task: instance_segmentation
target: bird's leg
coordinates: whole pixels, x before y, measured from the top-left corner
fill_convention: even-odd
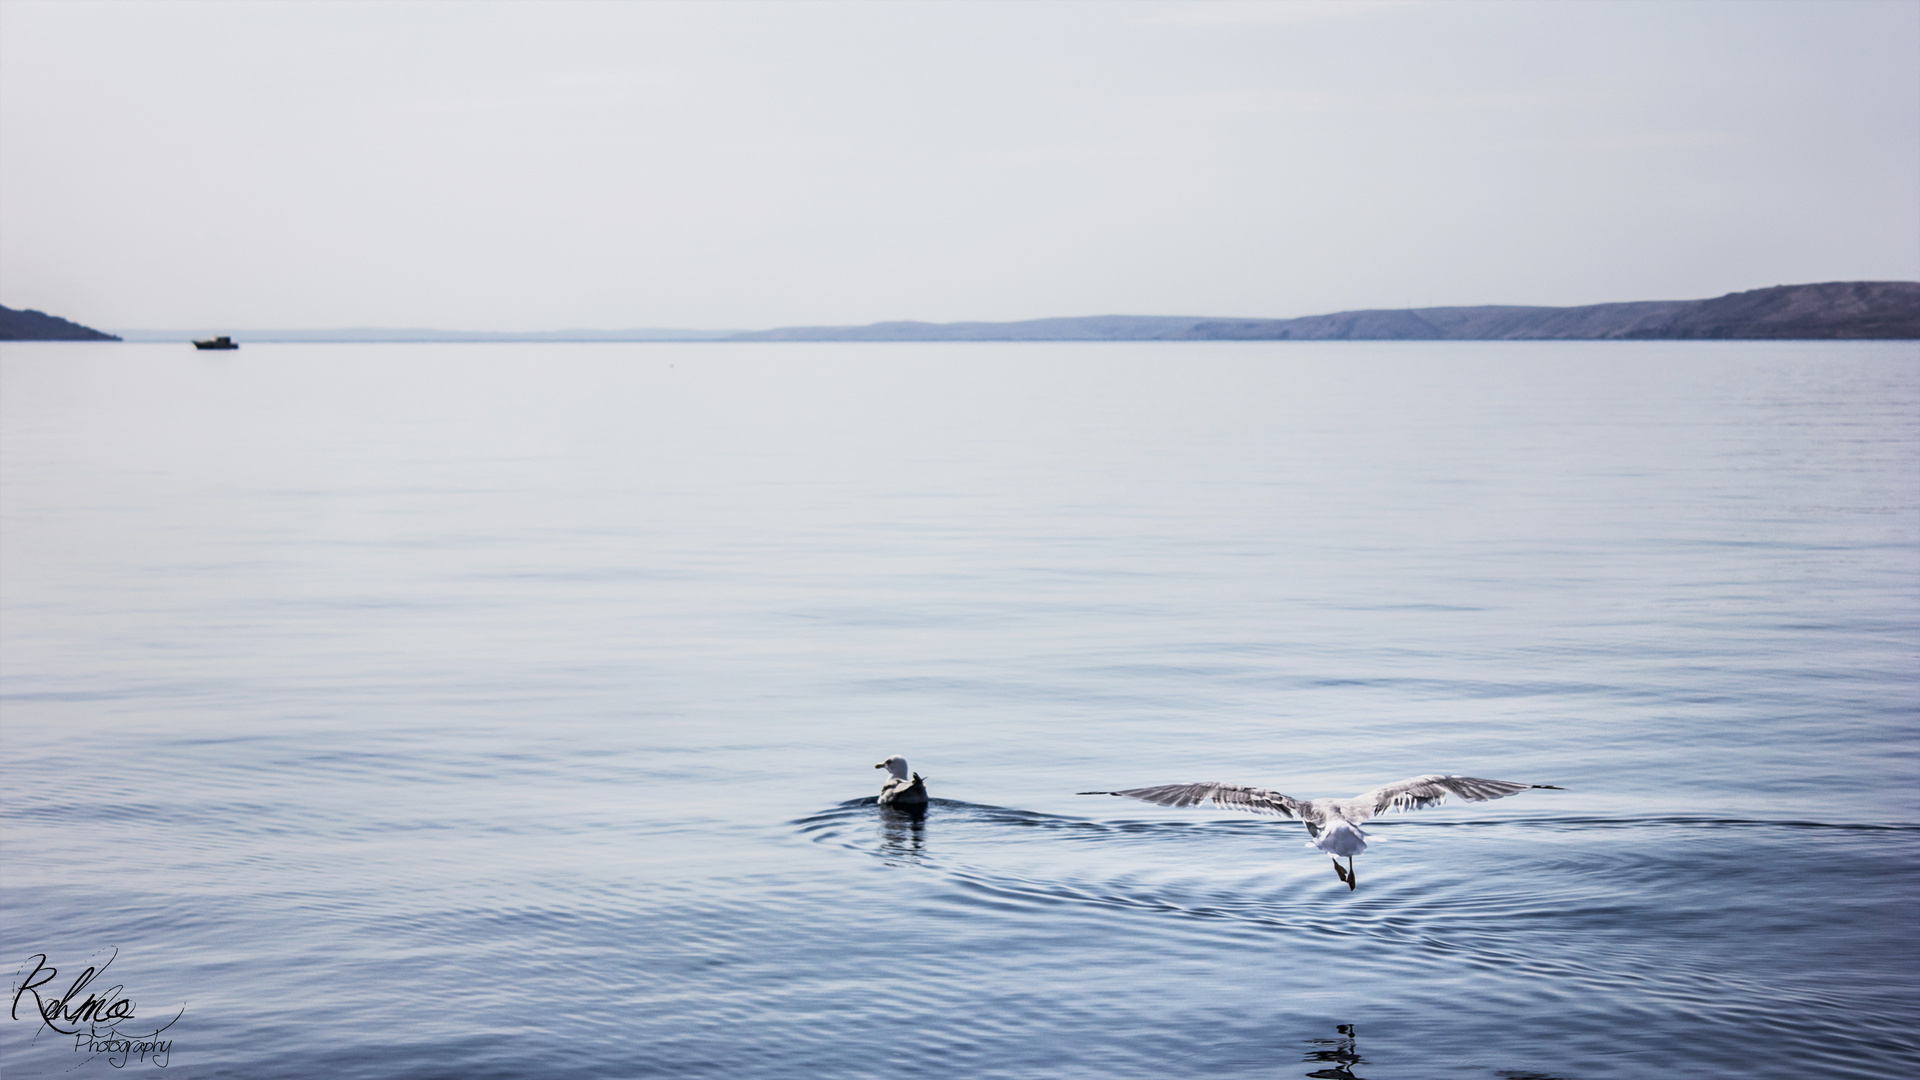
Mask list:
[[[1345,883],[1348,879],[1348,874],[1345,868],[1342,867],[1337,856],[1332,859],[1333,866],[1339,878]]]
[[[1348,855],[1348,866],[1343,878],[1350,885],[1350,891],[1357,889],[1357,875],[1354,871],[1352,865],[1352,857]]]

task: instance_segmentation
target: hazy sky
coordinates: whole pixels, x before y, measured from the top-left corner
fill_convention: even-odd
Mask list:
[[[766,326],[911,318],[942,321],[1114,313],[1291,316],[1351,308],[1701,297],[1783,282],[1920,278],[1920,3],[864,3],[0,3],[0,304],[46,309],[101,328],[420,326],[478,329]]]

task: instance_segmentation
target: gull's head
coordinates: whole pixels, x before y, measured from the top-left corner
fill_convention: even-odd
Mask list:
[[[906,759],[899,755],[894,755],[873,766],[877,769],[882,768],[887,769],[893,778],[903,780],[907,779],[909,772]]]

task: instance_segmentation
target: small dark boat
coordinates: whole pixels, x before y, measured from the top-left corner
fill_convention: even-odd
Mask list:
[[[196,349],[205,350],[231,350],[238,349],[239,345],[231,340],[229,336],[223,335],[212,339],[202,340],[194,340],[193,343]]]

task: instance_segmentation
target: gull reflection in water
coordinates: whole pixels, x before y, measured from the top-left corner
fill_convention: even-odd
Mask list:
[[[1330,1066],[1312,1071],[1304,1075],[1319,1080],[1366,1080],[1352,1071],[1353,1066],[1365,1062],[1357,1049],[1357,1038],[1354,1025],[1338,1025],[1336,1029],[1342,1037],[1338,1039],[1321,1039],[1309,1040],[1309,1044],[1319,1048],[1308,1053],[1302,1061],[1311,1064],[1322,1064]]]
[[[922,807],[905,807],[885,806],[878,808],[879,841],[882,854],[892,861],[918,862],[924,854],[926,809]]]

